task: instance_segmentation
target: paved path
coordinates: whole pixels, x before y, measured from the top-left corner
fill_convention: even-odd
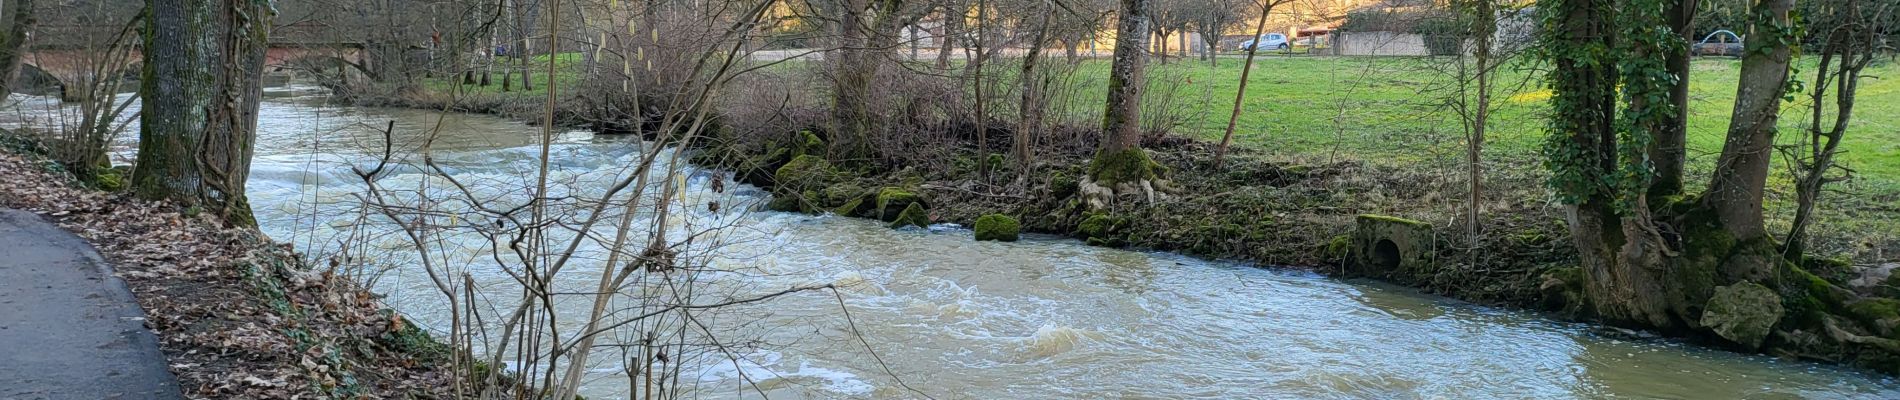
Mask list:
[[[152,333],[143,326],[143,314],[123,282],[110,274],[109,267],[87,242],[27,212],[0,209],[0,399],[179,399],[178,387]]]

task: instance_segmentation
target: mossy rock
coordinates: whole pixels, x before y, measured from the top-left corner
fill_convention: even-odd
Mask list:
[[[829,161],[817,156],[809,155],[799,155],[775,171],[774,180],[777,187],[784,191],[793,192],[825,186],[832,180],[835,174]]]
[[[1324,252],[1325,255],[1335,260],[1339,260],[1343,259],[1349,255],[1353,244],[1352,235],[1339,235],[1332,238],[1325,247]]]
[[[804,130],[799,132],[799,137],[795,142],[791,150],[796,155],[820,155],[825,154],[826,148],[826,144],[815,132],[808,130]]]
[[[903,228],[909,226],[926,227],[931,223],[926,210],[920,203],[913,203],[904,208],[888,226],[894,229]]]
[[[766,208],[773,211],[792,212],[803,212],[805,208],[801,205],[805,202],[800,200],[801,195],[797,194],[775,195],[772,200],[768,202]]]
[[[838,207],[854,200],[861,198],[866,194],[866,190],[860,186],[850,183],[844,183],[829,186],[823,189],[823,197],[820,205],[824,207]]]
[[[1075,235],[1091,245],[1102,246],[1119,246],[1125,241],[1119,234],[1126,222],[1125,218],[1118,217],[1107,214],[1092,214],[1077,225]]]
[[[1752,282],[1743,282],[1732,285],[1717,287],[1713,296],[1709,301],[1699,322],[1717,335],[1749,350],[1759,349],[1764,340],[1769,336],[1775,325],[1783,316],[1782,298],[1771,289]]]
[[[911,205],[918,205],[927,209],[928,204],[923,197],[911,191],[895,187],[887,187],[880,190],[876,197],[876,214],[881,221],[895,221],[900,212],[906,209]]]
[[[1050,193],[1054,199],[1061,199],[1070,197],[1076,194],[1080,184],[1072,177],[1060,172],[1057,172],[1050,175],[1049,186]]]
[[[1113,152],[1100,152],[1091,161],[1088,168],[1089,177],[1099,186],[1114,187],[1116,183],[1135,182],[1155,179],[1164,174],[1167,169],[1155,163],[1141,148],[1131,148]]]
[[[862,217],[869,216],[871,212],[875,211],[875,194],[866,193],[858,196],[832,209],[832,213],[842,216],[853,217]]]
[[[116,167],[112,168],[107,168],[97,169],[91,180],[92,186],[105,191],[118,191],[126,188],[126,175],[129,174],[129,168],[125,167]]]
[[[1848,313],[1858,322],[1865,326],[1873,328],[1880,336],[1891,339],[1900,339],[1900,321],[1900,300],[1888,298],[1870,298],[1857,301],[1847,306]]]
[[[1003,241],[1007,242],[1019,240],[1021,227],[1019,221],[1006,215],[998,214],[987,214],[976,219],[973,226],[975,241]]]

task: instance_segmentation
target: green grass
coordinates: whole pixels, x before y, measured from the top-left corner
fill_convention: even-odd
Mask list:
[[[547,72],[550,55],[544,54],[532,57],[528,64],[533,90],[522,90],[519,72],[521,68],[514,59],[496,58],[494,67],[490,72],[491,84],[487,86],[471,85],[460,85],[461,76],[447,77],[440,76],[422,80],[422,89],[433,93],[467,95],[497,95],[541,99],[546,97],[550,77]],[[565,92],[573,89],[581,80],[579,68],[584,61],[582,53],[574,52],[554,55],[555,65],[554,83],[558,83],[558,90]],[[507,75],[514,80],[509,91],[503,93],[501,80]],[[516,73],[510,76],[503,73],[511,69]],[[476,69],[478,75],[481,70]]]
[[[1346,155],[1364,159],[1409,162],[1462,150],[1464,142],[1462,123],[1447,100],[1456,94],[1451,73],[1431,60],[1413,58],[1288,57],[1258,57],[1235,133],[1235,143],[1292,155]],[[1851,127],[1843,145],[1842,162],[1858,171],[1860,181],[1900,192],[1900,80],[1867,78],[1863,81]],[[1171,89],[1189,118],[1173,131],[1191,136],[1218,141],[1224,130],[1244,62],[1238,58],[1223,58],[1217,68],[1205,62],[1181,62],[1150,66],[1151,92],[1166,92],[1169,78],[1181,84]],[[1499,74],[1486,141],[1487,151],[1497,158],[1534,157],[1546,134],[1543,128],[1549,92],[1541,88],[1534,72],[1508,66]],[[1692,66],[1688,140],[1691,164],[1709,164],[1720,151],[1729,120],[1737,84],[1739,61],[1724,59],[1698,59]],[[1807,99],[1799,98],[1787,103],[1782,117],[1780,141],[1788,145],[1802,138],[1807,122]],[[1080,89],[1067,99],[1083,110],[1100,110],[1085,104],[1102,100],[1106,90],[1097,85]],[[1083,83],[1102,82],[1108,71],[1106,61],[1082,62],[1077,72]],[[1869,69],[1868,76],[1900,76],[1900,64],[1883,63]]]

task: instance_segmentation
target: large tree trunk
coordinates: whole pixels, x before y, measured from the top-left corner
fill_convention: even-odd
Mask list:
[[[1799,39],[1776,34],[1781,30],[1793,30],[1790,13],[1794,0],[1758,0],[1752,9],[1753,19],[1746,41],[1739,84],[1727,137],[1705,200],[1714,210],[1719,222],[1736,240],[1745,241],[1763,238],[1766,234],[1763,218],[1763,202],[1766,180],[1772,161],[1774,139],[1782,98],[1788,85],[1792,52],[1789,44]]]
[[[1585,177],[1573,182],[1560,181],[1559,188],[1572,204],[1566,207],[1566,216],[1579,257],[1584,280],[1583,293],[1591,313],[1611,323],[1668,329],[1678,325],[1669,312],[1662,275],[1667,248],[1651,221],[1647,206],[1639,196],[1629,209],[1619,209],[1617,203],[1623,195],[1596,183],[1599,177],[1616,175],[1621,166],[1616,129],[1618,72],[1613,56],[1599,55],[1593,60],[1571,57],[1555,57],[1551,81],[1556,132],[1564,140],[1553,144],[1569,151],[1552,152],[1575,157],[1556,160],[1564,164],[1556,176],[1580,175]],[[1563,1],[1555,11],[1564,17],[1556,24],[1552,47],[1560,49],[1607,48],[1614,42],[1613,7],[1610,0]]]
[[[148,0],[145,38],[140,145],[133,180],[134,193],[149,199],[165,199],[206,210],[234,226],[256,225],[244,193],[254,140],[262,70],[274,10],[266,3],[243,0]]]
[[[11,4],[7,4],[9,25],[0,38],[0,100],[12,94],[29,33],[38,22],[34,17],[34,0],[16,0]]]

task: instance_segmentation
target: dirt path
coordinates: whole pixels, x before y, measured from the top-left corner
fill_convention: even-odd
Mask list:
[[[0,209],[0,399],[179,399],[179,388],[151,331],[144,326],[144,315],[123,282],[111,274],[108,266],[86,241],[28,212]]]

